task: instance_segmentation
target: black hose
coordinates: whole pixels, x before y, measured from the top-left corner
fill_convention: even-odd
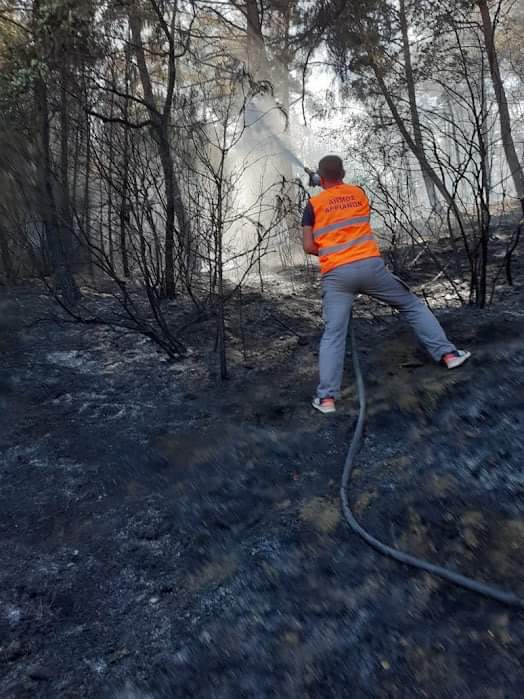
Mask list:
[[[384,543],[365,530],[355,518],[348,501],[348,488],[354,464],[354,459],[360,447],[366,416],[366,399],[365,386],[360,365],[353,329],[353,321],[350,325],[350,337],[353,367],[356,380],[359,403],[359,414],[355,430],[346,457],[341,484],[340,493],[344,515],[351,529],[370,545],[381,553],[399,562],[430,573],[468,590],[510,605],[519,607],[524,609],[524,601],[515,594],[480,582],[433,563],[398,550]]]

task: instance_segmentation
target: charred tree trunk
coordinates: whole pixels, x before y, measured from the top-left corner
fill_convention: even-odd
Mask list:
[[[82,131],[83,137],[83,146],[84,150],[82,180],[79,186],[81,190],[78,195],[80,204],[79,219],[79,225],[80,231],[79,240],[82,247],[82,260],[84,264],[87,263],[89,274],[93,279],[94,276],[93,253],[91,243],[90,190],[89,192],[91,161],[91,128],[89,112],[89,92],[87,82],[86,67],[85,62],[82,66],[81,108],[79,114],[79,131]]]
[[[122,176],[121,198],[119,212],[120,234],[120,251],[123,274],[127,279],[130,275],[129,262],[127,244],[129,217],[129,134],[129,127],[127,123],[129,116],[129,100],[128,96],[130,87],[130,53],[128,47],[126,47],[125,54],[125,95],[123,109],[123,114],[124,122]]]
[[[408,33],[408,25],[405,6],[405,0],[399,0],[399,15],[402,38],[402,46],[404,61],[404,69],[410,109],[414,141],[419,151],[423,153],[425,152],[419,113],[416,97],[415,83],[411,57],[411,52]],[[436,193],[435,185],[427,168],[421,162],[422,174],[428,198],[432,211],[437,210],[439,204]]]
[[[524,172],[516,151],[512,132],[510,115],[505,91],[501,75],[494,39],[494,29],[487,0],[477,0],[481,16],[483,33],[487,52],[491,76],[498,107],[502,142],[516,192],[521,204],[523,215],[524,213]]]
[[[91,208],[90,192],[89,188],[90,182],[91,154],[91,132],[89,115],[87,109],[85,116],[86,141],[85,168],[83,190],[82,219],[83,235],[83,240],[87,253],[87,258],[90,276],[94,278],[94,272],[93,257],[91,243]],[[86,106],[87,104],[87,94],[86,96]]]
[[[55,291],[61,295],[65,304],[72,306],[79,300],[80,294],[73,276],[68,265],[62,237],[60,231],[59,218],[53,188],[53,178],[50,145],[50,128],[48,106],[47,87],[43,78],[39,75],[35,81],[35,105],[39,130],[40,152],[39,166],[40,184],[40,207],[49,259],[51,264],[54,280]]]
[[[114,127],[113,123],[114,109],[114,93],[111,93],[110,110],[110,120],[108,128],[108,157],[107,180],[107,224],[108,246],[108,252],[110,265],[113,270],[115,269],[114,258],[113,227],[113,185],[114,163]]]
[[[248,70],[253,79],[258,82],[264,81],[271,84],[271,68],[267,56],[262,31],[262,27],[257,0],[246,0],[243,9],[247,22],[247,46]]]
[[[60,232],[63,243],[63,247],[68,261],[72,260],[74,248],[73,241],[73,223],[71,207],[69,180],[69,136],[70,132],[69,121],[68,76],[64,61],[61,70],[60,101],[60,206],[59,224]]]
[[[163,108],[159,107],[155,98],[150,74],[147,65],[141,33],[141,19],[132,11],[129,16],[133,45],[145,99],[151,122],[151,128],[155,138],[163,172],[166,204],[165,241],[164,253],[165,257],[165,294],[169,299],[175,296],[174,258],[175,238],[175,214],[179,225],[179,241],[181,265],[186,276],[190,274],[193,265],[192,238],[191,228],[182,197],[180,185],[175,174],[174,161],[169,139],[169,129],[175,82],[175,67],[176,58],[174,49],[173,26],[176,10],[176,6],[173,12],[171,28],[165,27],[169,38],[168,83]]]

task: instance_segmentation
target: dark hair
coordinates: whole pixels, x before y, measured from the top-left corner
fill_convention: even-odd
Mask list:
[[[322,177],[328,181],[335,182],[343,179],[345,175],[342,159],[338,156],[334,155],[327,155],[319,161],[318,171],[321,177]]]

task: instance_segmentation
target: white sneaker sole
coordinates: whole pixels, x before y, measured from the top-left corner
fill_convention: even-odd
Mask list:
[[[318,398],[317,398],[312,401],[312,406],[317,410],[323,414],[332,414],[336,412],[336,407],[330,407],[328,408],[321,406],[320,402]]]
[[[446,364],[447,369],[452,369],[456,368],[460,366],[468,360],[471,356],[471,352],[464,351],[464,353],[450,361]]]

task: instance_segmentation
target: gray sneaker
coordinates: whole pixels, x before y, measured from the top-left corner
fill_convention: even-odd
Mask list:
[[[442,356],[441,361],[448,369],[453,369],[459,367],[471,357],[470,351],[456,350]]]
[[[331,414],[336,412],[335,399],[330,397],[326,397],[321,399],[317,397],[312,401],[312,406],[319,411],[324,414]]]

